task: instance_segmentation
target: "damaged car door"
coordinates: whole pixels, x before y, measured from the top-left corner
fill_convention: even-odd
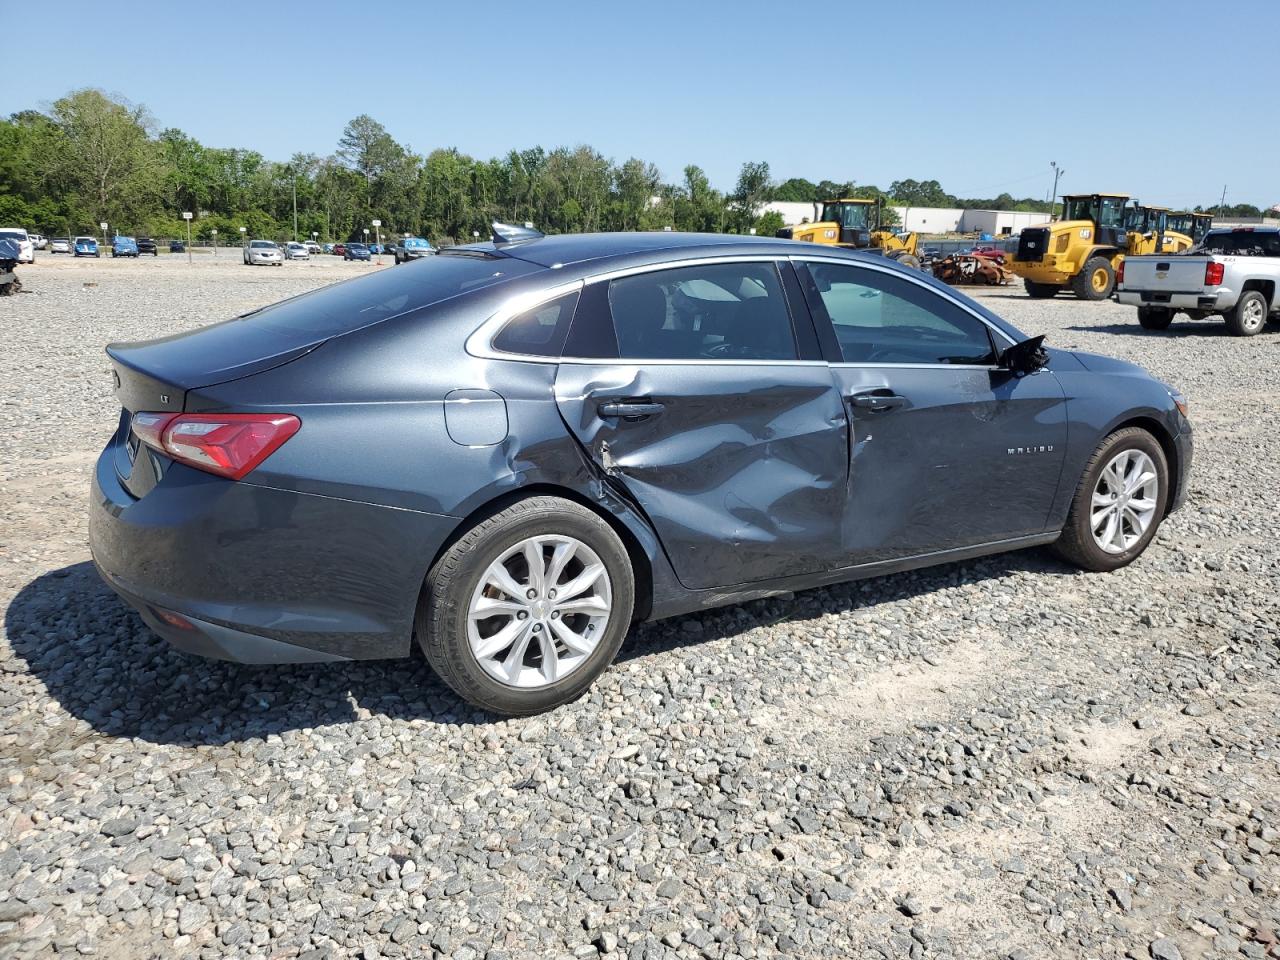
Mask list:
[[[829,342],[833,374],[848,406],[851,429],[850,500],[843,517],[849,564],[864,564],[1043,534],[1061,475],[1067,436],[1067,404],[1062,386],[1050,368],[1021,376],[998,362],[1009,340],[959,303],[899,271],[865,265],[810,260],[798,269],[820,339]]]
[[[732,262],[692,262],[676,267],[653,267],[586,283],[554,387],[563,418],[608,482],[642,508],[653,524],[680,580],[690,589],[707,589],[824,570],[837,564],[841,553],[840,518],[845,508],[848,459],[848,423],[828,365],[819,356],[811,320],[802,302],[791,266],[765,257]]]

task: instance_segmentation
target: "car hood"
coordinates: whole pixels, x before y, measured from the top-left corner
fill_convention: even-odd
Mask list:
[[[1078,351],[1072,351],[1072,355],[1076,357],[1085,368],[1091,372],[1098,373],[1138,377],[1145,379],[1152,379],[1148,371],[1136,364],[1108,356]]]

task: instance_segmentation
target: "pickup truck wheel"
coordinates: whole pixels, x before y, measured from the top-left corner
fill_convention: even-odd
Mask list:
[[[1099,301],[1108,298],[1114,288],[1115,280],[1114,271],[1109,261],[1105,257],[1098,256],[1088,259],[1082,269],[1071,281],[1071,289],[1080,300]]]
[[[1138,320],[1142,328],[1149,330],[1166,330],[1170,325],[1174,316],[1174,312],[1166,308],[1152,307],[1138,307]]]
[[[1061,536],[1051,549],[1062,559],[1086,570],[1109,571],[1127,565],[1143,552],[1153,537],[1164,515],[1169,489],[1167,460],[1160,444],[1152,434],[1139,427],[1127,427],[1116,431],[1104,439],[1086,465],[1079,483]]]
[[[1226,321],[1229,332],[1236,336],[1254,336],[1262,330],[1267,320],[1268,307],[1266,299],[1261,292],[1255,290],[1245,292],[1240,298],[1234,310],[1226,316]]]
[[[1061,288],[1060,285],[1036,282],[1029,280],[1024,280],[1024,286],[1029,296],[1038,299],[1044,299],[1051,298],[1057,295]]]

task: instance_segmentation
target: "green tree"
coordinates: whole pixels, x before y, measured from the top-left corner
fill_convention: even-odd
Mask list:
[[[760,208],[772,198],[772,185],[768,162],[745,162],[742,167],[734,190],[730,198],[730,221],[733,232],[744,233],[756,222]]]
[[[75,203],[82,207],[94,221],[122,222],[145,215],[159,203],[162,164],[160,152],[149,136],[153,123],[145,108],[110,98],[99,89],[82,89],[54,102],[52,116],[65,139],[64,148],[52,158],[52,176],[65,184]]]
[[[777,186],[773,193],[773,199],[777,201],[792,202],[813,202],[820,199],[818,186],[805,178],[790,178]]]

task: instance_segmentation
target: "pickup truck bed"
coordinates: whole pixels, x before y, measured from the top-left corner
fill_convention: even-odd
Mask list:
[[[1164,254],[1126,257],[1117,284],[1116,301],[1137,307],[1139,324],[1148,329],[1165,330],[1180,311],[1197,320],[1212,316],[1224,316],[1232,335],[1251,336],[1263,330],[1269,316],[1280,314],[1280,229],[1261,227],[1212,230],[1197,247],[1181,255]]]

